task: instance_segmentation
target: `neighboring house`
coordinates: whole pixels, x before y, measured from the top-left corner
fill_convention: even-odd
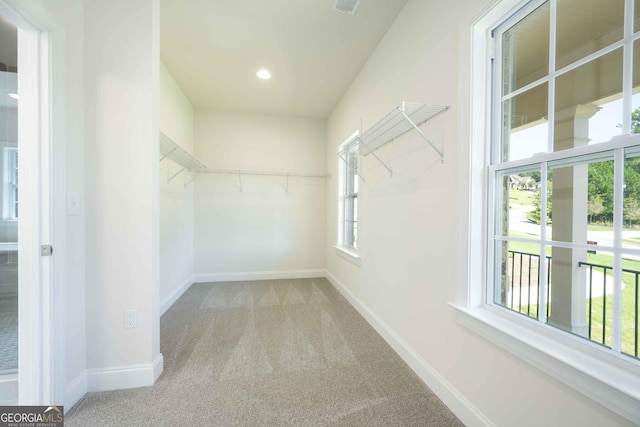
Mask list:
[[[525,190],[535,190],[538,186],[536,182],[533,178],[526,176],[513,175],[509,175],[510,186],[512,189]]]

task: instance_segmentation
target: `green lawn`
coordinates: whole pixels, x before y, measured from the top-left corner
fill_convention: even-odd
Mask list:
[[[613,266],[613,258],[611,255],[603,254],[595,253],[597,254],[587,254],[587,262],[594,264],[609,266]],[[622,268],[630,270],[640,271],[640,260],[635,260],[622,258]],[[623,281],[628,284],[632,282],[628,282],[633,275],[630,273],[623,273]]]
[[[634,354],[635,309],[636,297],[636,275],[633,273],[623,272],[622,280],[626,284],[622,291],[622,351],[628,354]],[[612,301],[613,302],[612,294],[605,297],[594,298],[592,301],[592,314],[593,318],[592,329],[592,339],[602,342],[602,331],[603,319],[606,319],[605,335],[605,345],[611,346]],[[600,254],[588,254],[588,262],[608,266],[612,266],[612,256]],[[640,271],[640,260],[622,259],[622,268],[627,270]],[[606,318],[603,315],[603,306],[606,299]],[[608,271],[607,275],[612,275],[611,271]]]
[[[612,294],[605,297],[601,297],[593,298],[591,304],[591,339],[596,342],[603,343],[603,324],[605,325],[604,340],[604,344],[611,347],[612,337],[612,324],[613,302]],[[635,343],[634,330],[640,343],[640,331],[636,330],[635,319],[635,286],[625,286],[622,291],[622,329],[621,346],[622,352],[633,356],[635,353]],[[524,305],[519,307],[514,307],[514,310],[528,315],[532,317],[536,317],[538,306],[534,305],[529,306]],[[586,310],[586,321],[588,321],[589,311],[589,301],[587,301]],[[603,313],[603,307],[606,298],[606,313]],[[606,323],[602,321],[606,318]]]
[[[623,272],[623,281],[625,285],[622,291],[622,351],[627,354],[634,355],[636,338],[640,342],[640,331],[636,326],[636,310],[640,311],[640,307],[636,307],[637,302],[636,293],[636,274]],[[603,324],[604,326],[604,344],[611,347],[612,333],[612,311],[613,299],[611,294],[604,297],[596,297],[591,300],[591,340],[598,342],[603,342]],[[516,242],[508,242],[509,250],[514,251],[539,255],[540,247],[538,243]],[[532,205],[530,198],[533,192],[517,190],[510,190],[510,204]],[[535,282],[538,276],[538,261],[532,262],[530,266],[525,256],[523,275],[525,286],[529,277]],[[587,255],[587,262],[607,266],[613,266],[613,257],[607,254],[598,253]],[[640,260],[622,259],[622,269],[640,271]],[[537,305],[525,305],[513,308],[517,311],[535,317],[538,309]],[[586,227],[590,231],[611,231],[613,226],[590,224]],[[538,237],[519,233],[510,233],[509,236],[526,239]],[[640,244],[640,238],[624,239],[627,243]],[[519,266],[514,269],[515,283],[519,283]],[[552,256],[552,248],[547,246],[546,250],[547,256]],[[589,310],[589,301],[587,301],[586,313],[588,322]],[[594,268],[594,274],[600,274],[601,269]],[[613,273],[608,269],[607,273],[610,277]],[[602,310],[606,303],[605,314]]]
[[[515,204],[525,206],[533,206],[533,201],[532,203],[531,197],[534,193],[533,191],[529,191],[512,189],[509,192],[509,200],[511,205]]]
[[[633,355],[635,351],[635,342],[634,338],[635,324],[635,310],[634,306],[635,300],[635,286],[626,285],[622,291],[622,352]],[[611,327],[612,323],[612,314],[613,298],[609,294],[606,298],[606,318],[603,314],[603,308],[605,301],[605,297],[594,298],[592,301],[592,322],[591,339],[598,342],[602,342],[603,330],[603,319],[606,319],[605,328],[605,337],[604,344],[611,347],[612,333]],[[589,308],[587,301],[587,317]],[[640,340],[640,333],[638,337]]]
[[[588,224],[587,226],[587,230],[590,231],[613,231],[613,225],[608,225],[592,224]]]
[[[540,246],[536,243],[514,242],[509,242],[509,250],[517,251],[526,253],[539,254],[540,250]],[[519,238],[528,239],[538,236],[533,236],[525,234],[512,232],[509,235],[509,237],[514,237]],[[547,256],[550,256],[552,248],[547,245]]]

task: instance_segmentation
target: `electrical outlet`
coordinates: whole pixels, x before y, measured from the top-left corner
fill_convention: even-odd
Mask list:
[[[137,326],[137,311],[135,310],[125,310],[124,317],[124,328],[136,328]]]

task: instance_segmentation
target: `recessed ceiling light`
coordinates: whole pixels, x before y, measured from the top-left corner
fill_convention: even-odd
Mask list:
[[[10,93],[9,91],[8,95],[12,98],[17,100],[19,97],[17,93]]]
[[[267,80],[271,78],[271,74],[268,70],[264,69],[260,70],[256,73],[256,74],[258,78],[265,80]]]

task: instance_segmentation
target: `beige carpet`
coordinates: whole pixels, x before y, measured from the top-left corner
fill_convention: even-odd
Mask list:
[[[352,426],[457,426],[462,424],[334,288],[326,279],[309,279],[195,284],[161,317],[161,351],[164,357],[164,372],[154,387],[86,394],[65,418],[67,426],[313,426],[329,425]]]

